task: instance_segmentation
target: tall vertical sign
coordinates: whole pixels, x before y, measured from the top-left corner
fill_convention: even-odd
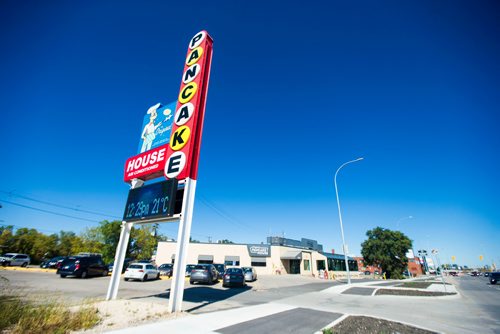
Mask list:
[[[164,174],[167,179],[185,180],[184,195],[176,248],[176,259],[173,270],[174,274],[172,280],[169,301],[169,312],[181,312],[185,281],[184,274],[187,259],[187,250],[191,228],[195,194],[201,140],[212,55],[213,40],[206,31],[201,31],[194,36],[189,43],[178,99],[169,145],[166,154],[167,159],[165,163]]]
[[[170,140],[166,155],[167,159],[165,166],[165,177],[168,179],[177,178],[179,181],[188,177],[196,181],[197,178],[198,162],[201,140],[211,63],[213,41],[206,31],[201,31],[194,36],[189,43],[176,110],[174,117],[174,123],[172,127]]]

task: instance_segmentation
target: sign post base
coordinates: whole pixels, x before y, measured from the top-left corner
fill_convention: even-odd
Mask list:
[[[196,185],[196,180],[186,178],[186,179],[182,209],[183,214],[180,219],[176,250],[176,257],[173,269],[173,274],[170,292],[168,312],[171,313],[182,311],[182,305],[185,282],[185,272],[187,261],[187,249],[189,242],[194,204]]]

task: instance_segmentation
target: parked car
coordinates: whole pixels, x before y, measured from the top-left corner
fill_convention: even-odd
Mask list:
[[[74,276],[82,278],[86,278],[92,276],[108,276],[108,266],[104,264],[103,259],[99,256],[70,256],[61,262],[57,271],[61,278],[65,278],[67,276]]]
[[[139,280],[143,281],[150,280],[159,279],[160,273],[156,266],[150,263],[146,263],[134,262],[129,265],[125,272],[124,279],[125,281],[132,280]]]
[[[147,259],[144,259],[136,261],[138,263],[147,263],[152,264],[152,261]]]
[[[223,276],[226,269],[226,265],[224,264],[213,264],[215,267],[218,273],[218,279],[222,279]]]
[[[0,262],[2,266],[18,266],[27,267],[30,263],[30,258],[27,254],[13,253],[7,253],[0,257]]]
[[[43,262],[40,265],[41,268],[48,268],[57,269],[58,267],[58,263],[62,262],[62,261],[67,258],[64,256],[57,256]]]
[[[122,273],[124,273],[126,269],[131,262],[133,262],[133,259],[129,258],[125,258],[124,261],[122,269]],[[108,266],[108,271],[111,272],[113,271],[114,266],[114,262],[111,262]]]
[[[490,273],[491,272],[484,272],[484,277],[489,277]]]
[[[253,281],[257,280],[257,275],[256,270],[252,267],[242,267],[243,273],[244,271],[245,281]]]
[[[164,263],[166,264],[161,264],[158,268],[159,272],[160,270],[160,275],[165,276],[171,277],[173,273],[173,264],[169,263]]]
[[[234,286],[245,286],[246,284],[243,270],[240,268],[227,268],[225,272],[223,278],[223,287]]]
[[[199,283],[199,282],[206,283],[214,283],[218,281],[218,273],[214,265],[210,264],[199,264],[195,265],[190,274],[190,284]]]
[[[191,273],[192,269],[197,265],[190,264],[186,265],[186,267],[185,276],[188,277],[192,274]]]
[[[489,278],[490,284],[497,284],[497,283],[500,278],[500,272],[493,272],[489,274]]]
[[[470,273],[470,276],[479,276],[479,273],[476,271],[474,271]]]

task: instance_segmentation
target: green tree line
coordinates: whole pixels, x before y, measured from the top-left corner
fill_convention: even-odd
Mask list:
[[[23,253],[29,255],[32,263],[37,264],[46,259],[56,256],[65,256],[74,255],[81,252],[102,253],[104,262],[108,263],[113,262],[121,231],[121,221],[105,221],[100,222],[96,227],[88,228],[83,232],[78,235],[70,231],[61,231],[58,233],[47,235],[32,228],[20,228],[16,229],[12,226],[0,226],[0,250],[2,254],[10,252],[13,253]],[[131,234],[127,251],[127,257],[138,259],[150,259],[153,255],[158,242],[166,240],[166,236],[156,235],[156,226],[149,224],[132,228]]]

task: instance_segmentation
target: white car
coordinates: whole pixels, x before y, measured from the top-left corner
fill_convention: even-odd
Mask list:
[[[126,270],[124,276],[124,281],[133,280],[140,280],[142,281],[159,279],[160,273],[156,266],[149,263],[131,263]]]
[[[12,253],[8,253],[0,257],[0,261],[3,266],[18,266],[27,267],[30,263],[30,257],[26,254]]]

